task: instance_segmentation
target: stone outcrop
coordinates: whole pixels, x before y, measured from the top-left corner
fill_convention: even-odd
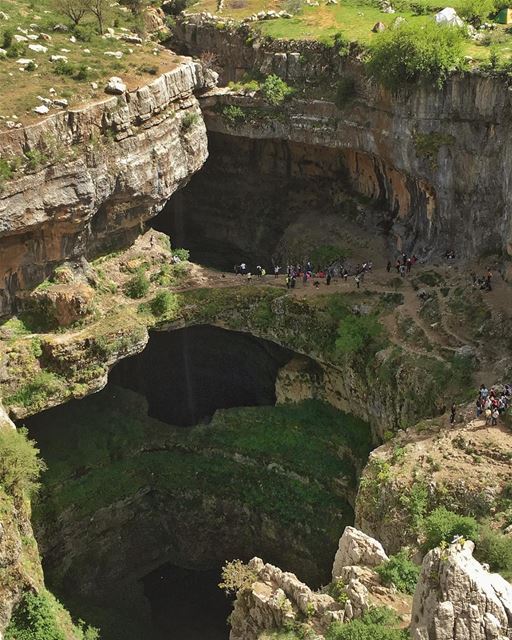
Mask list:
[[[340,577],[344,566],[361,565],[368,567],[376,567],[389,559],[380,543],[374,539],[362,532],[352,527],[346,527],[342,536],[339,542],[339,546],[334,561],[332,574],[334,579]]]
[[[312,42],[276,41],[259,37],[246,26],[227,25],[219,30],[215,18],[199,15],[179,18],[175,33],[175,44],[185,51],[198,55],[205,51],[216,53],[223,68],[221,78],[223,82],[240,79],[246,72],[275,73],[291,84],[307,84],[311,98],[293,99],[276,113],[256,97],[229,94],[213,95],[203,102],[208,130],[248,138],[292,142],[340,150],[344,170],[354,190],[383,204],[392,214],[391,238],[395,247],[426,255],[456,246],[458,255],[472,256],[483,252],[512,253],[512,205],[507,187],[511,170],[509,149],[512,143],[507,125],[511,94],[503,80],[476,73],[454,75],[442,89],[425,86],[416,86],[392,95],[365,78],[362,67],[355,56],[340,57],[336,48]],[[341,78],[354,86],[352,97],[339,107],[334,104],[333,90]],[[239,106],[246,115],[235,124],[222,117],[222,109],[228,105]]]
[[[444,549],[437,548],[429,552],[423,562],[422,570],[414,598],[412,615],[411,632],[413,640],[504,640],[512,637],[512,585],[497,574],[490,574],[473,556],[474,544],[470,541],[458,544],[453,544]]]
[[[251,587],[239,590],[230,620],[231,628],[230,640],[258,640],[261,632],[303,625],[303,631],[313,632],[315,638],[321,638],[333,622],[346,622],[362,616],[373,604],[369,588],[382,592],[387,591],[379,586],[375,572],[371,569],[387,559],[380,543],[352,527],[346,527],[340,541],[333,567],[333,583],[340,581],[343,591],[343,598],[337,600],[326,592],[314,592],[294,575],[256,558],[250,561],[248,569],[253,581]]]
[[[190,59],[183,59],[176,66],[147,85],[97,103],[61,112],[31,126],[2,133],[0,139],[3,159],[14,163],[25,162],[25,168],[3,183],[0,198],[0,246],[2,254],[2,271],[0,275],[0,315],[12,311],[18,293],[40,283],[60,262],[85,256],[90,257],[127,245],[140,231],[141,223],[156,214],[171,195],[201,167],[207,156],[206,133],[194,93],[211,85],[213,76]]]
[[[263,631],[281,629],[304,618],[308,618],[308,626],[318,634],[324,632],[333,621],[344,621],[344,606],[340,605],[329,595],[315,593],[292,573],[285,572],[270,564],[265,564],[260,558],[253,558],[248,565],[250,571],[254,573],[254,581],[250,588],[240,591],[236,599],[233,612],[230,617],[231,629],[230,640],[257,640]]]

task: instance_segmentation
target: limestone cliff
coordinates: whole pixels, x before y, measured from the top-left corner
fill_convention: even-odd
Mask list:
[[[424,559],[422,570],[414,597],[412,614],[411,633],[413,640],[487,640],[490,638],[503,639],[512,637],[512,585],[497,574],[491,574],[471,556],[475,545],[470,541],[451,545],[444,549],[437,548],[429,552]]]
[[[0,140],[2,158],[15,164],[26,163],[24,170],[18,169],[11,178],[3,183],[0,195],[0,244],[2,255],[2,271],[0,275],[0,315],[13,311],[18,293],[39,283],[63,260],[94,256],[127,244],[140,233],[141,224],[160,210],[168,198],[201,167],[207,156],[206,133],[194,93],[212,85],[212,77],[198,64],[188,59],[177,59],[179,63],[151,83],[116,97],[109,97],[97,103],[59,113],[32,126],[1,133]]]
[[[182,16],[175,29],[175,43],[180,48],[195,55],[208,50],[218,54],[222,81],[239,79],[246,73],[275,73],[297,87],[308,86],[307,92],[275,111],[256,96],[216,94],[202,103],[209,131],[250,138],[280,140],[340,151],[343,168],[353,190],[385,204],[392,215],[391,237],[398,248],[425,254],[455,246],[459,255],[471,256],[485,252],[511,253],[512,219],[509,185],[511,171],[510,152],[510,92],[502,80],[475,73],[453,76],[442,89],[419,86],[393,95],[368,81],[355,55],[340,57],[336,48],[312,42],[277,41],[260,37],[247,26],[227,22],[220,25],[209,15]],[[343,104],[334,104],[333,89],[344,78],[354,85],[353,95]],[[222,117],[223,106],[235,104],[245,113],[235,124]]]

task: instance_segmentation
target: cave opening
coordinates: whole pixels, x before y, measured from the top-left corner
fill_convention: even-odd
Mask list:
[[[268,273],[275,263],[281,266],[302,261],[316,248],[328,245],[339,247],[343,255],[354,254],[361,250],[361,238],[365,236],[372,245],[374,255],[386,255],[393,216],[378,192],[368,197],[358,195],[347,169],[347,160],[339,150],[282,140],[251,139],[209,131],[209,157],[201,171],[192,177],[188,185],[173,195],[161,212],[149,222],[150,226],[170,236],[172,246],[188,248],[192,261],[208,267],[229,271],[237,264],[245,261],[253,271],[257,264],[265,266]]]
[[[275,344],[244,333],[231,331],[211,326],[201,325],[168,332],[154,332],[143,352],[119,362],[110,374],[110,382],[137,392],[145,396],[150,416],[172,425],[189,426],[209,421],[216,410],[237,407],[262,406],[274,405],[276,401],[275,384],[279,369],[293,357],[291,352]]]
[[[142,579],[144,594],[150,604],[152,621],[155,632],[154,640],[226,640],[229,636],[227,620],[232,608],[232,601],[218,587],[221,577],[220,568],[200,571],[187,569],[167,563],[149,574]]]
[[[144,352],[115,365],[106,388],[97,394],[50,409],[25,420],[48,466],[33,512],[34,531],[41,551],[47,584],[73,614],[102,629],[102,640],[227,640],[230,602],[218,588],[222,565],[236,558],[246,561],[255,556],[293,573],[313,587],[327,584],[339,536],[347,524],[353,524],[357,478],[372,446],[369,426],[321,401],[312,399],[284,405],[276,404],[276,385],[298,355],[252,335],[208,326],[198,326],[166,332],[153,332]]]

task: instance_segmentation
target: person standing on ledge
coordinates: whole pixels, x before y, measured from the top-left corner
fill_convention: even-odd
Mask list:
[[[450,422],[452,425],[455,423],[456,413],[456,406],[454,402],[451,407]]]

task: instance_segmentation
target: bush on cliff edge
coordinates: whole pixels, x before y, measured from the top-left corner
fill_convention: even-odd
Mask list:
[[[377,36],[371,46],[366,64],[369,73],[386,87],[393,90],[404,86],[422,81],[439,87],[443,85],[450,73],[464,68],[464,36],[462,30],[454,27],[444,27],[430,22],[422,25],[406,23],[388,30]]]

